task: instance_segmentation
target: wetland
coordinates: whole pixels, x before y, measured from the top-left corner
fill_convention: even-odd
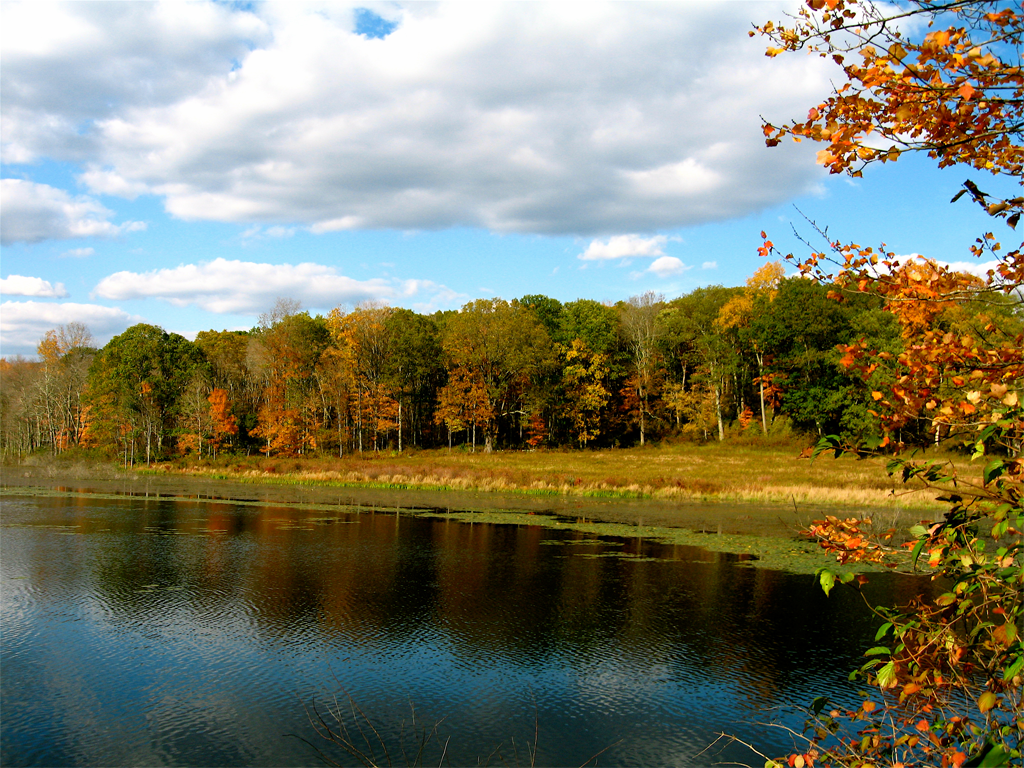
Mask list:
[[[758,758],[738,744],[702,751],[725,731],[771,754],[784,753],[791,742],[777,725],[799,725],[789,706],[809,703],[816,695],[855,696],[847,677],[875,630],[859,594],[842,589],[825,599],[811,575],[817,552],[794,534],[804,510],[736,504],[679,504],[666,501],[271,485],[134,474],[64,479],[21,468],[4,472],[0,570],[4,632],[2,762],[6,765],[319,765],[307,712],[352,703],[377,727],[398,765],[403,741],[436,726],[437,754],[451,764],[527,764],[535,748],[537,765],[580,765],[596,754],[603,765],[696,765]],[[891,604],[929,587],[919,579],[878,573],[867,587],[874,599]],[[353,762],[333,744],[322,744],[334,760]]]

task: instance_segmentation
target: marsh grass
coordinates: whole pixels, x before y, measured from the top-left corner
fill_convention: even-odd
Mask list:
[[[209,462],[183,461],[158,465],[152,471],[177,473],[246,482],[368,487],[381,489],[464,490],[618,498],[645,498],[686,501],[731,501],[860,508],[940,508],[933,491],[905,488],[886,476],[881,460],[821,457],[814,461],[799,458],[802,444],[764,446],[727,443],[719,445],[675,445],[595,451],[555,450],[478,453],[414,450],[402,454],[370,453],[343,458],[302,458],[228,457]],[[966,470],[967,460],[946,452],[926,456],[952,462]]]

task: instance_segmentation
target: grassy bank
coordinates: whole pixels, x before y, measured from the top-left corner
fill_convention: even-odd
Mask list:
[[[935,509],[934,492],[905,488],[886,476],[880,460],[822,457],[813,461],[800,457],[802,444],[768,445],[726,443],[701,446],[673,445],[598,451],[469,452],[440,450],[373,453],[336,458],[227,457],[215,460],[185,459],[157,464],[144,471],[256,483],[295,483],[307,485],[350,486],[392,489],[501,491],[535,495],[555,495],[695,501],[757,502],[876,509],[909,508]],[[965,458],[939,454],[928,457],[954,461],[969,472]]]
[[[125,472],[118,464],[65,455],[58,458],[37,455],[4,470],[5,494],[81,494],[88,497],[133,495],[147,497],[243,500],[236,503],[290,507],[315,515],[344,508],[353,511],[392,510],[473,522],[569,528],[589,536],[639,537],[672,545],[690,545],[756,559],[761,566],[809,573],[832,560],[812,542],[799,537],[798,531],[829,510],[872,515],[882,528],[904,529],[945,509],[930,492],[906,492],[886,477],[881,461],[825,457],[812,461],[800,458],[802,444],[768,446],[728,443],[708,446],[674,445],[600,451],[556,451],[480,453],[424,451],[331,458],[225,457],[212,462],[181,459]],[[957,457],[958,467],[971,473],[969,462]]]

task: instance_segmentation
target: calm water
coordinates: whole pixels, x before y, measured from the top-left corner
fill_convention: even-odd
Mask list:
[[[758,762],[742,748],[697,755],[724,730],[777,755],[787,749],[781,731],[757,724],[776,717],[770,708],[848,689],[845,679],[874,630],[858,597],[844,593],[826,600],[809,578],[743,566],[728,556],[628,539],[595,539],[542,527],[469,524],[384,511],[356,513],[201,501],[7,496],[3,500],[0,548],[2,765],[317,765],[317,755],[296,736],[316,741],[305,710],[350,696],[390,745],[394,765],[406,765],[398,744],[436,721],[451,765],[530,763],[525,751],[539,727],[537,765],[579,765],[604,748],[600,765],[703,765],[730,759]],[[921,586],[884,575],[870,585],[882,600]],[[438,764],[440,750],[431,750],[425,763]],[[335,748],[335,760],[356,764]]]

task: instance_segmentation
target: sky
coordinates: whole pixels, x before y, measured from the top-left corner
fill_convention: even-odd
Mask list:
[[[764,262],[757,254],[762,229],[785,252],[805,253],[817,227],[835,238],[959,264],[989,223],[967,199],[949,201],[968,176],[995,194],[1000,184],[959,169],[941,171],[923,156],[869,169],[861,179],[827,175],[814,161],[818,147],[807,143],[765,148],[761,119],[779,123],[806,115],[843,76],[832,63],[802,54],[765,58],[766,40],[748,35],[753,24],[782,19],[792,2],[421,2],[417,3],[0,2],[0,355],[32,357],[43,333],[63,323],[84,322],[99,345],[140,321],[193,338],[199,330],[251,329],[279,298],[297,299],[312,314],[376,301],[425,313],[456,308],[476,299],[544,294],[566,302],[581,298],[615,302],[651,290],[670,299],[709,284],[740,285]]]

